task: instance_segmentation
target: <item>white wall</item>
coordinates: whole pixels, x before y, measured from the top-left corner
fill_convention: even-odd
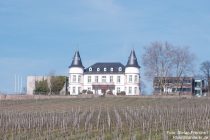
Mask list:
[[[83,73],[84,70],[82,68],[76,67],[71,67],[73,68],[69,68],[69,74],[78,74],[79,72],[79,74]]]
[[[96,91],[92,90],[92,84],[95,83],[96,83],[95,80],[95,76],[98,76],[98,83],[101,84],[111,84],[110,81],[110,76],[113,76],[113,83],[115,86],[115,90],[113,90],[113,94],[116,94],[117,92],[117,88],[118,86],[121,90],[122,91],[126,90],[124,89],[125,81],[125,75],[123,74],[86,74],[88,75],[84,75],[84,89],[87,90],[88,90],[89,87],[94,93]],[[102,82],[102,76],[106,76],[106,82]],[[91,77],[91,81],[92,82],[88,83],[88,79],[89,75]],[[117,77],[120,76],[120,83],[117,82]],[[98,94],[102,94],[100,90],[99,89]]]
[[[140,95],[140,69],[138,68],[133,67],[129,67],[125,69],[125,81],[126,95]],[[135,80],[135,76],[137,76],[137,80]],[[131,89],[131,93],[129,92],[129,88]],[[131,76],[131,82],[129,78],[129,77]],[[136,88],[136,92],[135,90]]]
[[[77,67],[73,67],[69,69],[69,83],[68,90],[70,93],[70,95],[78,95],[83,89],[83,83],[84,79],[83,74],[84,70],[81,68]],[[76,81],[73,80],[74,76],[76,79],[75,79]],[[75,87],[75,93],[73,90]],[[80,76],[80,80],[79,82],[79,78]],[[77,89],[80,88],[80,90]]]
[[[134,74],[140,74],[140,69],[135,67],[129,67],[125,68],[125,74],[129,73]]]
[[[139,95],[140,93],[140,87],[139,89],[140,81],[140,72],[139,68],[131,67],[129,67],[125,69],[125,74],[87,74],[83,75],[83,69],[79,68],[70,68],[69,73],[69,90],[71,95],[78,95],[78,90],[77,90],[80,86],[81,92],[84,88],[84,90],[88,90],[89,89],[95,93],[95,92],[92,88],[92,84],[95,83],[96,83],[95,78],[97,75],[98,77],[98,83],[101,84],[111,84],[110,81],[110,76],[113,76],[113,83],[115,86],[115,90],[112,91],[116,96],[117,92],[117,88],[120,88],[120,91],[125,91],[126,93],[126,95]],[[81,81],[79,82],[80,81],[73,82],[73,75],[76,75],[76,79],[78,79],[79,74],[81,77]],[[102,82],[102,76],[106,76],[106,82]],[[132,82],[129,82],[129,75],[133,76],[132,77]],[[120,77],[120,83],[118,83],[117,78],[119,75]],[[88,82],[88,77],[90,76],[91,78],[91,82]],[[133,89],[132,90],[132,93],[129,93],[129,88]],[[75,93],[73,93],[73,88],[77,89]],[[98,94],[102,94],[100,89],[98,92]],[[137,81],[135,81],[135,76],[137,76]],[[134,91],[136,88],[136,93],[134,93]]]

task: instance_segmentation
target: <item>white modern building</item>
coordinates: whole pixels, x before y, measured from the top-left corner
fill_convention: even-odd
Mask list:
[[[84,68],[80,55],[78,51],[76,51],[71,64],[69,67],[69,81],[68,90],[70,93],[70,95],[77,95],[83,91],[90,91],[94,94],[96,94],[101,95],[108,92],[112,92],[115,96],[117,93],[124,92],[128,95],[140,95],[140,67],[137,60],[134,49],[132,50],[127,63],[125,66],[121,63],[117,62],[99,62],[92,65],[86,68]]]
[[[204,80],[200,79],[195,79],[194,82],[194,95],[199,96],[203,96],[204,94],[204,86],[205,88]]]

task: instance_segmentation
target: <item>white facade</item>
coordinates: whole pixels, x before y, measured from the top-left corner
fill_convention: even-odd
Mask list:
[[[140,68],[137,61],[134,50],[132,51],[128,61],[127,65],[125,66],[120,63],[96,63],[89,67],[85,69],[82,64],[79,52],[76,52],[71,65],[69,68],[69,83],[68,90],[70,93],[70,95],[77,95],[81,93],[83,91],[89,91],[95,94],[101,95],[108,92],[112,92],[115,96],[117,93],[124,92],[128,95],[140,95]]]
[[[125,89],[126,95],[138,95],[136,94],[140,93],[140,72],[139,68],[133,67],[129,67],[125,69]]]
[[[204,80],[199,79],[195,79],[194,84],[194,94],[197,96],[203,96],[204,82]]]
[[[114,85],[115,87],[112,91],[112,92],[115,96],[119,92],[125,91],[126,93],[126,95],[138,95],[140,94],[140,90],[139,87],[140,83],[139,74],[130,74],[132,73],[126,74],[86,74],[88,75],[75,74],[69,73],[69,91],[71,95],[77,95],[84,90],[91,91],[95,94],[103,95],[101,94],[103,94],[101,89],[95,90],[93,89],[92,85],[96,84],[101,85]],[[106,93],[108,91],[107,89]],[[83,78],[84,76],[84,80]]]
[[[96,86],[96,84],[104,86],[102,85],[115,85],[115,87],[112,91],[112,93],[116,95],[117,94],[117,90],[121,91],[125,91],[124,87],[125,83],[124,79],[125,75],[121,74],[86,74],[88,75],[84,75],[84,88],[85,90],[89,90],[93,91],[94,94],[97,94],[102,95],[103,94],[101,89],[96,90],[92,89],[92,85],[95,84]]]
[[[77,67],[73,67],[69,69],[69,83],[71,83],[71,87],[69,84],[68,90],[71,94],[72,95],[78,95],[78,93],[80,93],[83,89],[84,84],[83,80],[84,74],[83,75],[84,71],[82,68]]]

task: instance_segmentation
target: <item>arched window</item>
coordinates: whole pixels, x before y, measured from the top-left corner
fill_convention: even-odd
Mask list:
[[[90,73],[92,70],[91,66],[89,69]]]
[[[97,68],[98,73],[100,70],[100,68]]]
[[[118,71],[122,71],[122,67],[120,67],[119,66]]]

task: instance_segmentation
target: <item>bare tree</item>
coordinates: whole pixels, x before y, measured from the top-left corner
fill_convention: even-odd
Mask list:
[[[166,82],[170,81],[167,78],[171,76],[175,76],[179,79],[183,79],[184,81],[184,78],[180,78],[188,74],[190,73],[188,72],[193,72],[193,61],[195,57],[191,52],[190,54],[189,48],[185,47],[176,47],[171,44],[167,42],[163,43],[159,42],[155,42],[150,45],[144,48],[145,51],[142,59],[143,61],[143,65],[145,69],[145,74],[148,79],[152,79],[156,80],[155,82],[160,89],[159,90],[160,93],[163,94],[163,92],[168,92],[167,85],[169,84]],[[178,81],[177,83],[181,81],[177,80]]]
[[[208,80],[208,96],[210,96],[210,77]]]
[[[209,96],[210,90],[210,82],[209,84],[210,80],[210,61],[204,61],[201,65],[200,69],[203,74],[203,76],[207,84],[208,94]]]
[[[155,77],[159,77],[158,80],[160,81],[158,81],[160,89],[160,90],[161,95],[163,91],[165,86],[165,78],[171,75],[172,68],[173,66],[173,60],[172,58],[174,50],[174,47],[170,44],[166,42],[164,43],[158,42],[154,42],[149,46],[145,47],[145,52],[143,56],[143,64],[145,68],[145,74],[147,78],[152,79]]]
[[[51,70],[50,72],[49,70],[48,76],[49,78],[48,83],[50,91],[48,94],[48,95],[52,95],[52,84],[51,86],[52,77],[56,76],[55,75],[55,70]]]
[[[193,73],[193,63],[195,58],[194,54],[191,53],[189,49],[189,47],[177,47],[174,49],[173,62],[175,64],[173,64],[175,77],[177,77],[176,87],[176,91],[174,92],[177,92],[177,89],[180,88],[182,89],[183,83],[185,79],[186,78],[182,78],[180,77],[185,77],[183,76],[190,74],[188,73]],[[180,94],[181,90],[180,92],[179,90],[179,96]]]
[[[140,94],[142,95],[146,95],[146,83],[145,85],[144,81],[141,80],[140,83],[140,92],[141,90]]]
[[[174,58],[174,63],[173,67],[174,65],[175,75],[176,77],[180,77],[185,75],[189,73],[189,72],[193,73],[193,64],[195,57],[195,55],[190,52],[189,47],[176,47],[176,49],[174,51],[173,60]]]

